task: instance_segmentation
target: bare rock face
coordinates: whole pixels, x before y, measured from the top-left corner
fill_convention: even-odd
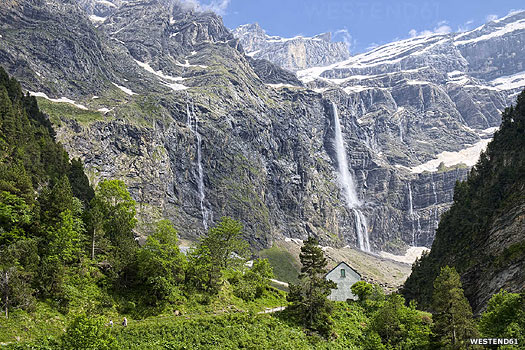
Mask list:
[[[216,14],[187,10],[170,1],[146,0],[108,4],[109,13],[92,12],[106,19],[94,23],[76,3],[36,2],[25,0],[18,8],[0,7],[0,63],[30,91],[46,93],[49,98],[67,97],[88,110],[74,108],[64,111],[54,102],[46,101],[60,140],[72,155],[83,159],[94,183],[103,178],[125,179],[145,223],[163,216],[171,219],[184,237],[196,238],[224,214],[244,221],[246,238],[256,247],[267,247],[280,238],[317,236],[324,245],[357,245],[355,216],[345,201],[338,179],[332,101],[337,105],[348,162],[367,223],[372,249],[398,252],[410,245],[431,245],[439,216],[450,206],[455,181],[465,177],[472,155],[460,153],[486,141],[500,121],[499,112],[518,90],[498,88],[497,81],[485,82],[464,72],[470,67],[459,46],[439,42],[448,38],[420,39],[419,44],[399,42],[388,45],[400,47],[411,46],[390,58],[380,47],[357,65],[348,65],[348,53],[341,45],[330,42],[327,36],[299,40],[305,49],[304,67],[328,63],[319,57],[347,61],[316,76],[308,71],[298,71],[298,77],[269,61],[247,56],[243,48],[249,47],[227,30]],[[440,158],[445,162],[438,168]]]
[[[348,46],[342,42],[331,42],[331,34],[327,33],[321,34],[314,37],[305,37],[283,38],[275,36],[269,36],[265,32],[257,23],[239,26],[232,31],[233,35],[238,38],[244,49],[248,55],[254,58],[267,60],[283,68],[291,71],[295,71],[317,66],[323,66],[347,59],[349,56]]]

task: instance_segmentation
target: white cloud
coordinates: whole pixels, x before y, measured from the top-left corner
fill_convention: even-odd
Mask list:
[[[352,45],[352,37],[348,30],[346,29],[339,29],[333,33],[333,37],[335,41],[336,38],[340,38],[346,45],[349,51]]]
[[[473,20],[469,20],[463,24],[458,26],[457,32],[465,32],[470,30],[471,29],[471,25],[475,22]]]
[[[498,15],[494,14],[490,14],[486,16],[486,21],[488,22],[496,20],[499,18]]]
[[[411,38],[419,36],[426,36],[434,34],[443,34],[450,33],[453,29],[449,26],[447,21],[441,21],[439,22],[438,22],[436,27],[432,30],[424,30],[419,32],[415,29],[411,29],[408,34]]]
[[[221,16],[226,14],[226,11],[230,3],[230,0],[213,0],[208,4],[201,4],[202,8],[206,11],[212,11],[216,13]]]
[[[219,15],[223,16],[227,13],[227,9],[230,4],[231,0],[213,0],[209,1],[189,0],[179,0],[180,3],[185,9],[199,11],[210,11],[214,12]]]

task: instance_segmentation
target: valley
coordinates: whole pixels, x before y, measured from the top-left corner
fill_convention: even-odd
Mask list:
[[[20,0],[0,2],[0,302],[5,317],[0,318],[0,348],[13,349],[270,349],[414,349],[465,348],[469,338],[516,338],[521,349],[525,327],[524,168],[525,11],[514,11],[475,28],[458,31],[419,33],[350,55],[350,43],[331,33],[288,37],[271,35],[257,22],[228,29],[211,3],[165,0]],[[350,290],[353,299],[334,301],[326,299],[334,285],[325,276],[342,261],[361,278]]]

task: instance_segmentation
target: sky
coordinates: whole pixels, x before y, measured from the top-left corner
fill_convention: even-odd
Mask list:
[[[415,0],[267,0],[186,0],[194,3],[198,1],[202,8],[215,11],[223,17],[224,23],[228,28],[232,29],[242,24],[257,22],[270,35],[276,35],[284,37],[292,37],[297,35],[310,36],[325,32],[333,32],[335,41],[346,41],[352,53],[364,52],[376,46],[430,32],[454,32],[472,29],[490,20],[505,16],[511,11],[525,8],[524,0],[447,0],[437,1]]]

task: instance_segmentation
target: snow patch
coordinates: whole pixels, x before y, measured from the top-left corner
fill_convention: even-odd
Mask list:
[[[381,257],[387,258],[392,260],[405,263],[410,264],[414,263],[416,259],[421,257],[424,252],[430,251],[431,250],[426,247],[410,247],[407,251],[405,255],[396,255],[386,252],[381,251],[380,253],[379,253]]]
[[[290,84],[283,84],[285,83],[272,84],[268,83],[264,85],[266,85],[273,88],[277,88],[275,89],[286,87],[291,88],[298,87]]]
[[[121,86],[115,83],[111,83],[125,93],[131,96],[134,95],[136,95],[137,94],[130,89],[123,86]]]
[[[484,139],[471,146],[456,152],[451,152],[445,151],[437,155],[437,158],[415,167],[413,167],[410,169],[412,173],[421,173],[424,171],[428,171],[432,172],[437,171],[439,165],[442,161],[446,166],[458,165],[457,164],[463,163],[468,166],[472,166],[475,165],[479,158],[481,152],[486,149],[487,145],[492,139]]]
[[[525,19],[519,21],[510,23],[489,34],[482,35],[478,37],[472,39],[460,40],[456,40],[453,44],[457,46],[469,44],[487,40],[494,38],[499,37],[512,32],[525,29]],[[464,35],[460,36],[464,38]]]
[[[490,85],[500,90],[511,90],[525,87],[525,72],[521,72],[510,76],[506,76],[495,79],[490,82]]]
[[[303,244],[303,240],[295,238],[285,238],[285,242],[293,242],[299,245],[302,245]]]
[[[95,15],[91,15],[90,14],[89,19],[92,23],[100,23],[104,22],[107,18],[108,17],[100,17]]]
[[[349,86],[342,89],[348,94],[354,93],[358,93],[367,90],[374,89],[374,87],[371,87],[359,85],[354,85],[356,86]]]
[[[148,72],[153,74],[162,81],[163,85],[168,87],[175,91],[178,91],[188,89],[188,87],[184,85],[179,83],[174,83],[185,79],[182,77],[174,77],[166,75],[160,70],[156,72],[149,64],[135,60],[138,65]],[[166,80],[170,81],[172,82],[166,82]]]
[[[427,81],[413,80],[407,80],[407,84],[410,85],[427,85],[431,84],[431,83]]]
[[[491,128],[484,129],[479,131],[478,134],[481,136],[487,136],[492,135],[500,128],[498,127],[489,127]]]
[[[174,83],[164,83],[162,84],[170,88],[175,91],[179,91],[184,90],[189,88],[189,87],[182,84]]]
[[[34,92],[28,91],[32,96],[45,98],[46,99],[52,102],[61,103],[67,103],[73,105],[78,108],[83,110],[87,110],[89,109],[85,106],[81,104],[76,103],[76,102],[68,98],[64,97],[58,98],[60,99],[55,99],[48,97],[46,93],[40,92]]]
[[[182,77],[174,77],[166,75],[160,70],[159,71],[155,71],[149,64],[141,62],[137,60],[134,61],[141,67],[147,71],[157,76],[162,79],[166,80],[177,81],[181,81],[185,79]]]
[[[110,7],[117,8],[117,6],[109,1],[105,0],[97,0],[94,2],[105,5]]]
[[[96,111],[103,113],[104,114],[105,114],[109,113],[111,110],[107,108],[103,107],[105,108],[101,108]]]

